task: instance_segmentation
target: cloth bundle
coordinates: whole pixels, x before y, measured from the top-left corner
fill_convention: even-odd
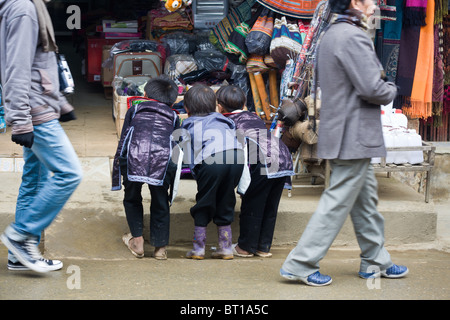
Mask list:
[[[301,52],[302,46],[302,37],[298,25],[295,23],[289,23],[284,15],[281,19],[276,18],[275,20],[272,40],[270,46],[270,54],[275,62],[279,67],[280,69],[284,69],[287,60],[297,55]]]
[[[251,9],[257,0],[244,0],[239,6],[235,8],[231,8],[227,16],[214,27],[211,31],[210,35],[210,39],[211,43],[224,52],[227,45],[228,38],[238,25],[248,20],[252,17]]]
[[[274,24],[274,14],[270,9],[264,8],[254,24],[252,28],[246,38],[245,43],[247,47],[249,53],[254,54],[261,55],[265,55],[269,53],[270,45],[272,39]]]
[[[175,55],[169,56],[166,60],[164,68],[164,73],[168,75],[172,80],[177,79],[181,75],[197,70],[197,63],[192,55],[179,54]]]

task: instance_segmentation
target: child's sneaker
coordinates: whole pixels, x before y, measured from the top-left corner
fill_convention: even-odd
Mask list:
[[[14,255],[23,265],[36,272],[43,273],[48,272],[53,270],[50,265],[45,262],[40,253],[38,247],[38,243],[37,239],[30,237],[25,239],[21,241],[16,241],[12,239],[4,232],[0,237],[0,239],[3,243]]]

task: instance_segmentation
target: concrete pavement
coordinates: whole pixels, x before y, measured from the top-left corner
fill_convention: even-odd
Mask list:
[[[277,247],[272,250],[273,258],[238,258],[228,261],[208,259],[201,261],[190,260],[183,258],[188,246],[170,247],[168,261],[158,261],[152,258],[135,259],[130,253],[128,258],[116,259],[63,259],[65,264],[62,270],[42,275],[27,271],[10,271],[6,269],[6,249],[0,248],[0,299],[89,300],[93,299],[106,300],[206,300],[229,300],[237,302],[241,300],[318,300],[446,300],[450,299],[450,254],[432,249],[401,250],[389,249],[395,263],[407,265],[411,272],[403,279],[381,279],[377,282],[364,280],[357,276],[359,264],[359,251],[354,249],[332,248],[321,263],[321,271],[333,277],[333,283],[326,287],[317,288],[286,280],[279,276],[279,269],[291,247]]]

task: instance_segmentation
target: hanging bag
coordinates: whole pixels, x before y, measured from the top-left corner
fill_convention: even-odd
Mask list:
[[[274,27],[272,40],[270,46],[270,54],[280,69],[284,69],[287,60],[299,54],[301,50],[302,46],[302,39],[298,25],[295,23],[289,23],[284,15],[281,19],[276,18],[274,23]]]
[[[252,28],[247,36],[245,43],[250,54],[264,55],[269,53],[270,45],[272,38],[274,26],[274,13],[270,9],[264,8],[260,15],[257,19]]]

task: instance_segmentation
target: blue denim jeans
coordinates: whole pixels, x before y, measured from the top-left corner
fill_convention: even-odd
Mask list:
[[[58,120],[54,120],[34,126],[34,142],[31,148],[23,148],[24,165],[21,185],[19,191],[16,207],[15,222],[11,224],[9,230],[14,233],[15,238],[34,236],[39,238],[42,231],[51,224],[81,181],[82,177],[82,169],[78,158],[68,138]]]

